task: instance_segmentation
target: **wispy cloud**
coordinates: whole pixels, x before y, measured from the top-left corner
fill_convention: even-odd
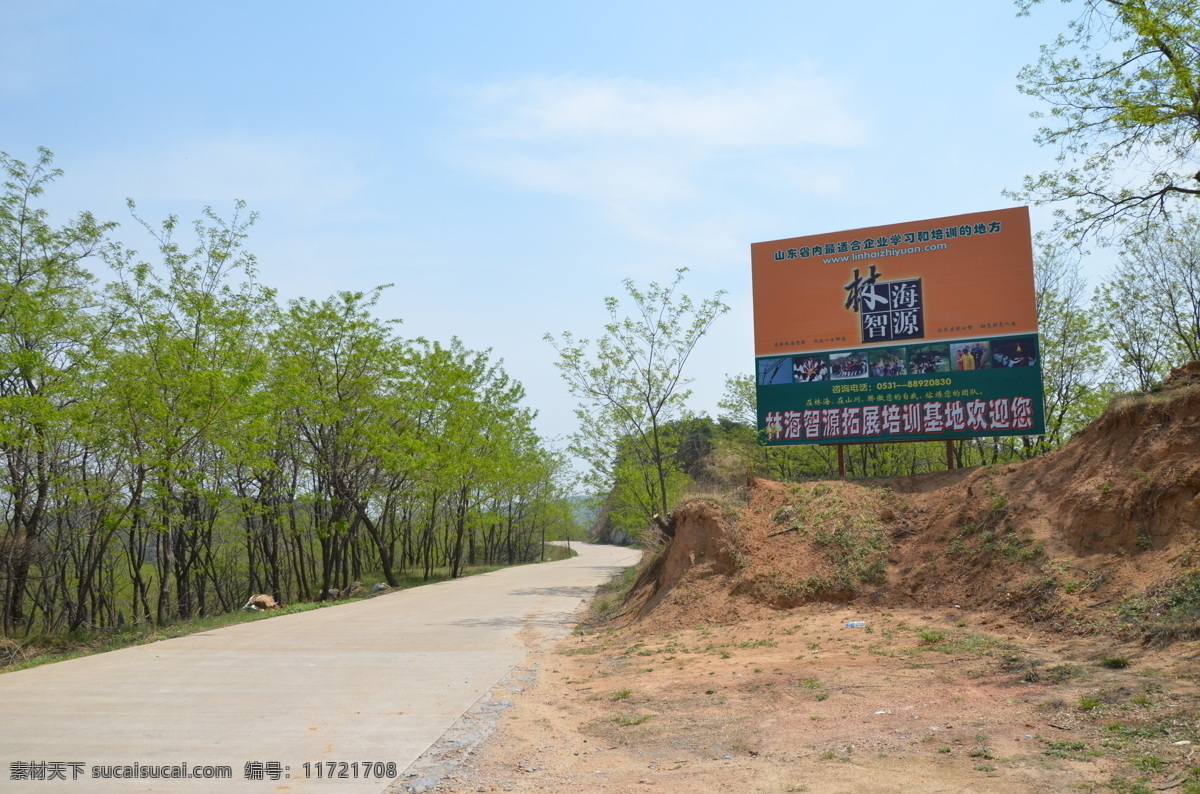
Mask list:
[[[810,196],[832,196],[846,192],[852,177],[828,165],[828,159],[866,144],[869,129],[853,108],[850,91],[836,81],[806,69],[768,77],[745,75],[732,80],[678,84],[653,83],[642,80],[568,76],[529,78],[480,86],[467,94],[464,134],[454,139],[454,158],[463,165],[525,189],[569,197],[599,205],[608,221],[633,237],[652,242],[679,238],[686,227],[704,226],[711,221],[735,236],[728,219],[753,213],[744,197],[758,191],[799,193]]]
[[[843,106],[846,101],[833,81],[810,75],[786,75],[764,80],[747,78],[738,84],[658,85],[644,81],[566,77],[533,77],[510,83],[485,86],[475,94],[475,107],[488,116],[479,132],[517,140],[635,141],[678,144],[696,152],[771,146],[792,148],[809,145],[840,148],[854,144],[862,135],[862,127]]]
[[[806,72],[765,78],[746,77],[737,82],[666,85],[637,80],[571,77],[536,77],[480,87],[470,95],[470,133],[464,156],[469,164],[531,188],[621,205],[651,205],[699,198],[710,168],[723,168],[723,162],[736,157],[746,169],[767,172],[780,157],[809,158],[822,151],[849,149],[865,142],[867,126],[851,112],[846,92],[833,81]]]

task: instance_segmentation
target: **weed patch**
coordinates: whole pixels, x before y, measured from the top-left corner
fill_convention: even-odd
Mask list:
[[[1123,633],[1162,642],[1180,639],[1191,639],[1200,638],[1200,571],[1192,571],[1127,599],[1115,610],[1122,622]]]
[[[645,714],[637,715],[619,715],[612,720],[618,724],[626,727],[639,725],[644,723],[651,719],[653,715]]]

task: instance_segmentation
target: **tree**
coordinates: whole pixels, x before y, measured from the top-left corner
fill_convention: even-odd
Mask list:
[[[1164,342],[1164,357],[1167,364],[1176,365],[1200,358],[1200,215],[1189,214],[1171,223],[1159,225],[1150,232],[1127,239],[1121,256],[1122,264],[1120,272],[1139,284],[1145,295],[1145,299],[1157,319]]]
[[[1058,147],[1061,168],[1028,178],[1014,197],[1045,203],[1070,202],[1075,208],[1056,210],[1060,225],[1069,236],[1103,235],[1127,220],[1148,229],[1156,218],[1167,215],[1173,200],[1200,195],[1200,183],[1195,146],[1200,137],[1200,11],[1193,0],[1082,0],[1083,11],[1052,44],[1043,45],[1039,61],[1020,71],[1020,91],[1049,103],[1052,123],[1041,129],[1036,139],[1040,144]],[[1016,0],[1023,15],[1042,0]]]
[[[342,292],[324,301],[293,299],[275,334],[276,363],[273,387],[309,455],[322,555],[321,593],[328,591],[334,578],[340,576],[339,589],[360,573],[348,565],[358,527],[363,526],[380,555],[382,573],[389,586],[397,586],[391,549],[368,505],[382,479],[382,459],[388,445],[398,443],[391,432],[393,415],[386,386],[397,383],[408,354],[407,346],[393,335],[390,326],[369,314],[384,286],[369,292]]]
[[[61,474],[62,445],[75,435],[81,395],[79,371],[90,367],[94,349],[102,335],[102,323],[96,318],[92,278],[82,262],[98,253],[112,224],[100,224],[87,212],[57,230],[50,225],[48,213],[33,203],[62,172],[52,167],[52,153],[40,148],[38,161],[31,167],[0,152],[0,170],[5,175],[4,192],[0,199],[0,456],[4,460],[0,484],[0,615],[5,631],[26,622],[24,603],[34,558],[44,546],[42,536],[55,495],[52,487]]]
[[[1057,447],[1102,412],[1114,389],[1110,379],[1105,377],[1106,360],[1096,316],[1085,303],[1086,284],[1079,271],[1078,262],[1070,249],[1061,244],[1043,244],[1035,258],[1035,289],[1040,331],[1042,368],[1045,396],[1046,433],[1038,444],[1029,450],[1030,454]]]
[[[679,269],[673,282],[664,286],[652,281],[643,291],[630,278],[622,282],[632,306],[631,316],[623,317],[621,301],[614,296],[604,299],[609,321],[596,344],[565,331],[557,341],[550,333],[544,336],[560,355],[556,366],[573,394],[582,403],[575,413],[580,423],[572,436],[570,450],[590,464],[589,480],[600,491],[616,488],[620,503],[644,520],[666,515],[681,478],[665,430],[667,423],[683,416],[689,391],[682,371],[698,343],[718,317],[730,309],[721,299],[724,291],[698,303],[678,291],[687,270]]]
[[[836,457],[830,445],[803,445],[769,446],[761,443],[762,435],[757,428],[757,387],[752,373],[735,376],[726,376],[724,395],[717,405],[721,410],[720,419],[729,424],[723,433],[723,442],[734,450],[739,450],[748,470],[763,477],[785,481],[804,477],[833,476],[837,471]]]
[[[519,474],[515,469],[522,464],[520,450],[533,447],[532,414],[520,405],[524,397],[523,387],[509,378],[500,365],[489,363],[486,352],[470,352],[456,338],[447,348],[434,344],[425,351],[436,362],[447,388],[438,390],[436,400],[442,404],[441,419],[434,444],[439,457],[430,474],[444,494],[444,503],[449,511],[448,559],[451,578],[459,576],[465,562],[474,561],[477,549],[476,527],[488,521],[489,508]]]
[[[484,353],[399,338],[371,312],[379,292],[339,294],[325,301],[296,300],[281,315],[271,290],[256,282],[255,257],[243,247],[254,218],[240,201],[228,222],[206,209],[193,244],[182,244],[178,218],[152,225],[136,217],[153,237],[154,265],[106,238],[109,228],[85,213],[57,228],[35,201],[59,173],[46,150],[32,167],[0,153],[0,495],[0,635],[99,627],[172,619],[236,609],[248,592],[272,592],[279,600],[327,591],[335,574],[341,587],[376,573],[396,585],[395,568],[422,562],[427,579],[442,567],[457,575],[480,556],[491,564],[532,561],[547,534],[560,535],[570,517],[560,486],[562,459],[542,449],[521,387]],[[106,289],[96,290],[85,263],[100,253],[114,270]]]
[[[215,525],[226,488],[225,474],[244,434],[245,425],[260,409],[253,397],[260,393],[267,362],[259,340],[275,313],[274,292],[257,283],[254,257],[242,248],[255,215],[241,216],[245,204],[238,202],[232,220],[227,223],[206,207],[206,219],[194,222],[195,246],[187,250],[174,238],[180,221],[172,215],[156,227],[135,216],[153,237],[162,265],[134,261],[136,252],[113,251],[112,263],[119,279],[109,285],[110,301],[124,316],[115,334],[119,348],[107,362],[104,376],[120,406],[117,431],[125,446],[139,528],[125,533],[135,600],[142,602],[135,615],[149,608],[141,568],[151,558],[158,565],[156,622],[207,613],[206,595],[217,580],[212,568]],[[216,587],[222,608],[232,604],[239,596]],[[171,607],[171,581],[175,583],[175,607]]]
[[[1097,287],[1093,300],[1094,309],[1108,328],[1106,341],[1123,370],[1125,377],[1139,391],[1148,391],[1162,378],[1167,357],[1168,342],[1165,336],[1161,313],[1156,307],[1151,293],[1133,268],[1125,260],[1108,281]]]

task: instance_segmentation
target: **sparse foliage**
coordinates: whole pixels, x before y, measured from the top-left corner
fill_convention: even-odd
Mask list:
[[[1200,215],[1190,214],[1170,224],[1159,225],[1150,233],[1130,238],[1126,243],[1122,255],[1122,275],[1139,284],[1152,311],[1152,315],[1163,337],[1164,355],[1169,365],[1177,365],[1193,360],[1200,360]]]
[[[1043,244],[1035,257],[1035,290],[1041,337],[1044,389],[1046,405],[1046,433],[1037,446],[1041,450],[1058,447],[1099,414],[1115,390],[1107,376],[1107,361],[1102,344],[1103,333],[1086,301],[1086,284],[1079,271],[1079,264],[1076,252],[1060,244]]]
[[[590,464],[589,481],[601,493],[614,489],[627,520],[637,516],[643,524],[655,514],[666,515],[683,479],[672,459],[673,450],[665,426],[684,415],[689,392],[683,370],[695,348],[717,318],[729,310],[720,293],[698,303],[678,292],[686,270],[681,268],[670,285],[651,284],[642,290],[631,279],[624,282],[631,314],[624,316],[620,298],[610,297],[604,299],[609,320],[596,344],[565,331],[560,338],[545,336],[561,356],[556,365],[574,396],[581,401],[576,413],[579,425],[572,437],[571,451]]]
[[[1066,204],[1055,211],[1067,236],[1105,236],[1127,222],[1140,231],[1148,230],[1178,202],[1200,195],[1200,162],[1194,150],[1200,137],[1200,9],[1193,0],[1078,0],[1082,12],[1054,42],[1043,45],[1039,61],[1020,72],[1020,90],[1049,104],[1049,120],[1036,139],[1039,144],[1058,148],[1060,168],[1027,178],[1015,197],[1045,203]],[[1022,13],[1027,13],[1042,0],[1016,0]]]

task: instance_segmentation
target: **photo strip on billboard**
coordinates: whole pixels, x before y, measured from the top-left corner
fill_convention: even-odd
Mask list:
[[[751,248],[759,431],[764,443],[771,445],[914,441],[1044,433],[1044,408],[1028,208],[1021,207],[752,244]]]

